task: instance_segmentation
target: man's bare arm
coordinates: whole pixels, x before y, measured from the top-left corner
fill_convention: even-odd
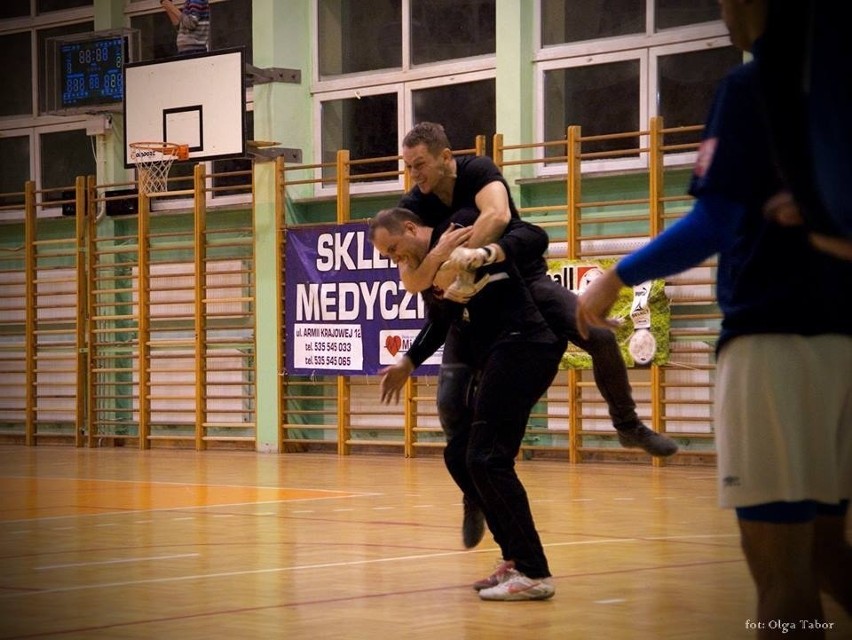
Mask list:
[[[452,232],[444,233],[441,240],[427,255],[416,269],[411,269],[400,264],[400,276],[406,290],[410,292],[420,292],[430,287],[440,266],[457,246],[480,247],[492,243],[501,237],[511,217],[508,192],[503,182],[495,181],[488,184],[477,193],[475,200],[479,214],[472,227],[472,233],[459,242],[460,236],[447,235]]]
[[[499,239],[505,230],[511,218],[511,213],[509,205],[509,196],[504,183],[494,180],[479,190],[475,198],[476,206],[480,213],[473,226],[473,233],[466,246],[473,248],[482,247]]]
[[[408,292],[415,293],[426,290],[431,287],[434,278],[442,263],[449,258],[452,250],[468,241],[473,231],[473,227],[466,227],[456,228],[450,227],[446,232],[442,234],[437,243],[430,251],[416,269],[411,268],[405,264],[399,263],[399,272],[403,285]]]

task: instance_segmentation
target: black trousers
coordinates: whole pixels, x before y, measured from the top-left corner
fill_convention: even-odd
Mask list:
[[[576,324],[576,314],[579,297],[545,275],[526,283],[541,313],[556,335],[573,343],[591,356],[593,375],[596,385],[607,405],[609,414],[615,427],[632,426],[637,422],[636,406],[628,378],[627,369],[613,332],[604,328],[591,328],[589,338],[585,339],[579,334]]]
[[[493,348],[477,369],[468,364],[458,330],[452,330],[445,347],[445,359],[440,376],[438,405],[453,413],[441,417],[447,439],[444,457],[448,471],[468,499],[480,507],[505,560],[513,560],[518,570],[533,578],[547,577],[551,573],[536,529],[525,489],[515,471],[515,463],[532,408],[549,387],[556,373],[565,346],[551,343],[503,343]],[[447,346],[451,355],[463,357],[447,361]]]

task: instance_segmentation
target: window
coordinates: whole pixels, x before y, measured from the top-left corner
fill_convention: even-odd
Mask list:
[[[545,128],[544,135],[547,140],[558,140],[564,138],[567,125],[581,125],[583,136],[592,136],[640,129],[640,64],[638,60],[626,60],[585,66],[577,66],[546,71],[544,75],[545,109]],[[596,152],[638,147],[637,139],[619,139],[590,143],[583,151]],[[554,155],[564,155],[564,150],[552,146],[550,153]]]
[[[401,35],[402,29],[400,0],[319,0],[317,4],[319,32],[319,64],[321,76],[363,72],[401,67],[402,61]]]
[[[81,7],[93,6],[95,0],[36,0],[37,12],[39,14]]]
[[[318,73],[312,86],[319,125],[316,145],[322,149],[322,162],[331,162],[339,149],[348,149],[352,160],[399,155],[401,139],[413,123],[425,120],[443,123],[454,146],[469,149],[478,134],[492,135],[496,125],[495,75],[496,71],[496,0],[316,0]],[[401,166],[394,160],[382,164],[353,165],[352,174],[397,171]],[[398,189],[400,181],[377,177],[353,185],[353,190],[375,190],[378,182]]]
[[[655,25],[658,30],[718,20],[720,16],[719,0],[691,0],[687,3],[680,0],[656,0],[655,7]]]
[[[30,0],[6,0],[0,4],[0,20],[4,19],[22,17],[26,17],[31,15]]]
[[[3,88],[3,98],[0,102],[0,116],[31,115],[33,111],[31,30],[7,35],[0,36],[0,49],[3,53],[4,62],[0,67],[0,84]]]
[[[574,42],[640,33],[645,31],[645,0],[584,0],[580,2],[567,0],[541,0],[541,45],[549,45]]]
[[[343,149],[350,150],[350,159],[358,159],[398,155],[398,129],[397,124],[398,98],[397,93],[389,94],[365,95],[360,97],[329,100],[322,103],[321,112],[322,150],[322,163],[334,162],[338,150]],[[351,175],[398,170],[396,161],[384,163],[352,166]],[[323,173],[330,178],[335,172],[327,170]]]
[[[0,136],[0,194],[10,194],[23,192],[25,181],[30,180],[30,136]],[[0,196],[0,206],[23,204],[23,196]]]
[[[73,188],[77,176],[96,174],[96,164],[94,156],[93,142],[86,133],[85,128],[43,133],[40,136],[40,162],[42,189]],[[61,192],[51,192],[44,196],[44,201],[53,201],[61,199]]]
[[[538,20],[540,44],[536,53],[536,94],[542,121],[536,125],[542,141],[564,140],[568,125],[580,125],[584,136],[647,130],[651,117],[662,116],[665,127],[703,124],[718,81],[733,67],[742,62],[742,54],[731,46],[716,0],[699,0],[687,3],[668,0],[540,0]],[[583,153],[636,149],[635,153],[608,159],[583,162],[600,170],[639,168],[645,163],[638,148],[646,146],[637,137],[584,143]],[[542,173],[565,171],[561,161],[541,168]],[[549,146],[543,155],[553,157],[564,155],[564,149]],[[696,141],[693,133],[691,139],[666,139],[672,142]]]
[[[663,55],[657,57],[658,115],[662,116],[666,127],[687,126],[697,124],[703,124],[717,87],[727,71],[742,62],[742,53],[733,46]],[[668,142],[676,144],[680,141],[671,137]]]
[[[495,37],[496,25],[495,2],[486,0],[411,0],[411,39],[412,43],[411,62],[415,65],[495,53]]]
[[[475,136],[481,134],[486,136],[489,144],[496,130],[496,84],[493,78],[483,80],[421,89],[412,91],[412,97],[414,122],[430,121],[443,124],[453,149],[463,149],[472,147],[475,142]]]

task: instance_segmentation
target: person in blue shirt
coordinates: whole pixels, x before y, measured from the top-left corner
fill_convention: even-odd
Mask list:
[[[593,281],[580,298],[577,321],[581,330],[614,322],[606,318],[621,287],[683,271],[718,253],[717,298],[724,317],[718,342],[714,418],[718,455],[718,481],[721,507],[736,509],[742,547],[757,590],[759,638],[776,633],[768,624],[775,620],[802,626],[803,621],[823,621],[820,590],[826,592],[852,615],[852,549],[845,537],[845,521],[852,492],[852,324],[845,298],[852,292],[852,263],[814,247],[808,226],[779,226],[767,212],[767,205],[787,189],[774,158],[756,64],[752,61],[733,70],[719,85],[706,125],[690,189],[696,203],[683,219]],[[734,44],[759,56],[768,0],[722,0],[722,14]],[[806,630],[807,637],[823,637],[820,631]]]

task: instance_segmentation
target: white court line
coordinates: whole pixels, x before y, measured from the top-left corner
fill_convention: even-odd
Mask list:
[[[594,604],[613,604],[626,602],[626,600],[624,599],[604,599],[606,600],[602,600],[594,601]]]
[[[185,554],[161,556],[132,558],[80,563],[60,564],[35,567],[34,570],[47,570],[88,566],[117,564],[158,560],[166,560],[193,557],[199,557],[200,553],[193,553],[189,554]]]
[[[259,575],[297,571],[360,566],[403,561],[424,560],[478,553],[494,554],[495,548],[490,548],[474,551],[468,550],[373,559],[281,567],[180,576],[108,583],[104,583],[45,589],[35,592],[0,594],[0,600],[58,593],[135,586],[147,584],[169,583],[193,580],[226,578],[238,576]],[[586,545],[623,544],[648,541],[643,538],[620,538],[547,544],[543,547],[560,547]],[[697,537],[732,537],[725,534],[717,535],[705,534],[698,536],[662,536],[653,539],[660,540],[673,540]]]
[[[102,513],[80,514],[0,521],[0,526],[11,524],[25,524],[55,520],[104,517],[109,516],[120,516],[144,513],[165,513],[173,511],[188,511],[198,509],[218,509],[260,505],[287,504],[297,502],[318,501],[338,499],[346,499],[383,496],[383,493],[357,493],[343,495],[307,498],[220,504],[194,505],[153,509],[121,510],[110,511]],[[57,530],[73,529],[75,527],[65,527]],[[253,513],[246,513],[245,516],[253,516]]]

